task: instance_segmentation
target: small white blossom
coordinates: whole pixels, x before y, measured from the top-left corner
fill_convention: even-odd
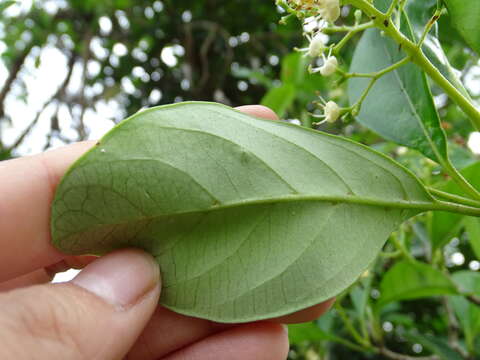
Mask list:
[[[330,101],[325,104],[324,108],[325,120],[329,123],[334,123],[339,118],[341,114],[341,110],[339,106],[333,101]]]
[[[337,121],[338,119],[342,114],[342,110],[338,105],[338,104],[333,101],[324,102],[326,101],[324,99],[320,97],[321,100],[315,104],[320,105],[323,111],[323,114],[319,115],[315,114],[312,114],[313,117],[323,119],[323,121],[313,124],[319,125],[325,123],[323,122],[333,123]]]
[[[339,0],[319,0],[318,2],[321,4],[318,10],[319,14],[320,17],[325,20],[332,23],[336,21],[340,16],[340,7]]]
[[[311,38],[307,54],[312,57],[318,57],[322,55],[325,50],[325,45],[322,34],[318,33],[312,38]]]
[[[331,75],[336,72],[338,65],[338,61],[336,57],[330,55],[326,58],[323,54],[322,56],[324,61],[322,66],[315,68],[311,68],[309,69],[311,73],[315,73],[320,72],[321,75],[326,77]]]
[[[309,41],[309,45],[307,48],[297,49],[297,50],[305,53],[305,56],[309,56],[314,58],[319,57],[322,55],[326,48],[324,40],[324,35],[321,33],[317,33],[312,37],[311,35],[307,34],[306,36]]]
[[[335,22],[339,18],[340,14],[340,5],[339,0],[289,0],[290,4],[298,11],[302,11],[310,13],[316,12],[319,19],[323,19],[329,22]]]

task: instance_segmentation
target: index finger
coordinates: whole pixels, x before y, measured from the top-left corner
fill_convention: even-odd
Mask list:
[[[51,203],[54,197],[55,189],[61,178],[71,164],[92,146],[95,142],[90,141],[70,145],[63,148],[36,155],[8,161],[0,162],[0,188],[3,194],[0,203],[0,263],[0,282],[2,282],[61,261],[67,257],[51,245],[49,220]],[[260,106],[242,106],[239,110],[254,116],[270,119],[276,119],[275,113],[266,107]]]

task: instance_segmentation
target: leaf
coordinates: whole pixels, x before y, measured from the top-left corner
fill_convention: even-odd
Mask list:
[[[254,118],[222,105],[207,103],[184,103],[149,109],[136,114],[113,129],[96,146],[77,161],[66,174],[57,189],[52,210],[52,239],[56,247],[70,254],[104,254],[114,249],[132,246],[140,247],[153,254],[161,267],[163,286],[161,303],[177,312],[223,322],[242,322],[274,317],[294,312],[333,297],[351,285],[373,260],[391,232],[405,219],[436,204],[418,180],[407,170],[383,155],[349,140],[285,123]]]
[[[478,30],[480,15],[480,1],[452,0],[444,0],[450,15],[453,25],[462,36],[469,46],[479,54],[480,54],[480,34]]]
[[[480,223],[479,219],[472,217],[464,217],[464,221],[466,233],[468,234],[469,242],[476,257],[476,258],[480,260]]]
[[[384,275],[380,285],[380,290],[381,296],[378,302],[378,306],[383,306],[388,303],[395,301],[409,300],[447,294],[458,294],[454,283],[440,271],[429,265],[419,262],[402,261],[397,263]]]
[[[465,335],[466,341],[469,349],[473,349],[475,340],[480,333],[480,307],[471,303],[462,296],[454,296],[450,297],[454,311],[459,320]],[[468,292],[480,295],[480,273],[469,271],[458,271],[452,275],[453,280],[457,283],[464,292]]]
[[[276,87],[269,90],[262,100],[261,104],[268,107],[274,111],[279,117],[283,117],[288,108],[289,108],[295,99],[296,89],[295,91],[295,86],[289,83]]]
[[[306,59],[302,54],[298,52],[294,52],[287,55],[282,59],[281,74],[281,81],[284,83],[291,83],[297,85],[301,85],[303,82],[307,74],[307,63]]]
[[[377,81],[364,101],[357,119],[361,123],[387,139],[412,148],[418,150],[426,156],[436,161],[447,158],[447,144],[445,135],[440,125],[440,121],[433,100],[426,76],[416,65],[409,63],[392,72],[385,75]],[[381,35],[377,29],[369,29],[363,35],[355,51],[350,70],[351,72],[368,73],[375,72],[386,68],[405,57],[402,52],[394,41]],[[366,78],[351,78],[349,82],[348,90],[350,102],[354,104],[361,96],[371,79]]]
[[[313,322],[308,323],[294,324],[288,325],[288,330],[289,342],[292,344],[300,344],[304,342],[316,342],[324,340],[330,340],[335,335],[331,335],[325,332],[321,329]]]

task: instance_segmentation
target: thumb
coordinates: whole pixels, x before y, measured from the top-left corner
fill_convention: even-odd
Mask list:
[[[151,256],[139,250],[120,250],[105,256],[88,265],[78,276],[69,283],[40,285],[8,292],[0,295],[0,359],[120,359],[125,356],[136,340],[152,315],[158,302],[160,290],[159,269]]]

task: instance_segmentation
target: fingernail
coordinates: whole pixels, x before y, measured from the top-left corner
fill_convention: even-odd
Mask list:
[[[134,304],[157,285],[160,279],[160,274],[158,265],[152,257],[143,251],[137,250],[130,249],[126,250],[120,250],[102,257],[90,264],[75,277],[72,281],[73,284],[77,285],[98,296],[107,302],[123,309],[128,307]]]

